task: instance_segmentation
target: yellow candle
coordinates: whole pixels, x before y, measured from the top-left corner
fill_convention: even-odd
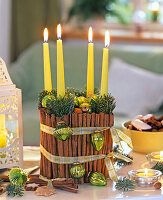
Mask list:
[[[90,95],[94,94],[94,45],[92,41],[93,35],[92,27],[89,28],[88,37],[88,42],[89,40],[88,47],[88,59],[87,74],[87,97],[92,96]]]
[[[161,151],[160,154],[155,155],[153,156],[155,161],[155,159],[158,160],[163,161],[163,151]]]
[[[144,174],[143,172],[137,173],[137,176],[141,176],[146,177],[153,176],[154,174],[150,172],[149,173],[147,168],[145,168]]]
[[[0,114],[0,148],[2,148],[6,147],[6,138],[5,123],[5,114]]]
[[[61,37],[61,27],[60,23],[57,27],[57,38],[58,36],[57,45],[57,97],[61,96],[62,98],[65,94],[65,86],[64,73],[64,69],[63,54],[62,42]]]
[[[109,53],[109,49],[108,49],[110,42],[110,36],[108,31],[106,31],[105,34],[105,48],[103,48],[103,56],[102,69],[101,84],[101,96],[105,96],[103,95],[107,96],[108,94],[108,67]]]
[[[44,62],[44,86],[45,90],[50,90],[48,91],[52,90],[51,76],[50,61],[49,52],[48,37],[48,31],[46,27],[44,30],[44,41],[43,46]]]

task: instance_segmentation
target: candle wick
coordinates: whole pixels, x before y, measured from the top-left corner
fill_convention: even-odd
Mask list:
[[[61,37],[58,37],[58,40],[61,40]]]

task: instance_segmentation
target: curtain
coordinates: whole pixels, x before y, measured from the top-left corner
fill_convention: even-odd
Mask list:
[[[15,61],[22,51],[38,40],[43,40],[43,31],[46,25],[48,27],[50,40],[51,39],[55,39],[56,35],[56,24],[58,23],[59,19],[59,0],[12,0],[12,4],[11,25],[11,45],[10,60],[11,62]]]

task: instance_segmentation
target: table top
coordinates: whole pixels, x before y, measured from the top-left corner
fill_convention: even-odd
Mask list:
[[[156,190],[152,187],[138,188],[137,186],[134,191],[124,192],[119,191],[115,190],[115,183],[110,180],[108,180],[108,182],[107,186],[103,187],[93,186],[90,184],[79,185],[79,192],[76,194],[56,189],[57,193],[55,195],[48,197],[48,200],[51,200],[55,198],[55,200],[70,200],[68,199],[75,200],[88,200],[95,199],[93,200],[120,199],[132,200],[136,199],[147,200],[145,199],[152,200],[150,199],[158,200],[162,200],[163,198],[163,186],[161,190]],[[149,168],[149,164],[146,159],[144,154],[140,154],[135,152],[131,152],[130,154],[133,158],[134,159],[132,164],[130,165],[119,168],[117,168],[117,174],[120,176],[127,176],[128,171],[132,169]],[[39,147],[24,147],[24,167],[25,169],[37,166],[39,165],[40,156]],[[38,196],[35,195],[34,192],[29,191],[25,191],[24,195],[21,199],[26,200],[33,199],[37,200],[46,199],[46,197]],[[0,200],[6,200],[11,199],[13,198],[8,197],[7,198],[5,193],[0,196]],[[125,149],[127,152],[131,150],[130,149],[126,147]],[[20,197],[16,198],[13,199],[17,199],[21,200],[20,199]],[[161,181],[163,185],[163,177]]]

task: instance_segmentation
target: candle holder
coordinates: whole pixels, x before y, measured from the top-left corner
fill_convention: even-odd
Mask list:
[[[17,88],[16,87],[13,83],[9,75],[5,62],[0,58],[0,169],[14,167],[22,167],[23,165],[23,138],[22,117],[22,101],[21,90]]]
[[[145,169],[140,169],[138,170],[132,170],[128,172],[129,177],[132,181],[136,181],[134,182],[139,186],[147,186],[155,184],[153,183],[157,181],[158,181],[159,177],[160,178],[162,174],[163,173],[158,170],[148,169],[149,170]]]
[[[159,152],[153,152],[146,155],[146,157],[150,164],[152,166],[156,165],[158,163],[163,163],[163,151]]]

